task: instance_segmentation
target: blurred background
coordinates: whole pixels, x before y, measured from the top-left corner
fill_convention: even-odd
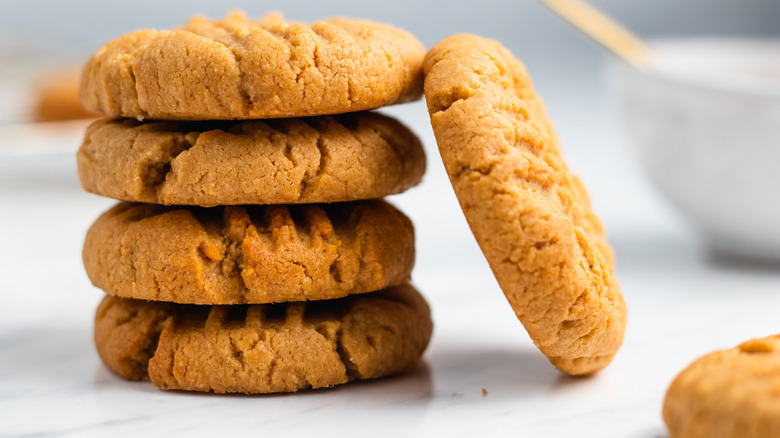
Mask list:
[[[606,54],[533,0],[510,1],[492,0],[443,2],[412,0],[395,0],[384,2],[353,0],[314,2],[300,0],[276,1],[254,1],[238,0],[227,2],[196,0],[109,2],[78,0],[63,2],[30,0],[0,2],[0,65],[3,70],[13,69],[21,63],[33,63],[41,68],[61,63],[74,63],[85,59],[105,42],[119,35],[138,28],[164,29],[179,25],[194,13],[219,18],[232,9],[243,9],[251,16],[261,15],[270,10],[278,10],[294,20],[313,20],[336,15],[363,17],[394,24],[410,31],[429,47],[449,34],[468,32],[498,39],[526,63],[540,92],[552,109],[565,104],[567,94],[589,90],[598,95],[601,67]],[[607,12],[644,37],[695,35],[780,35],[780,2],[773,0],[594,0],[590,2]]]
[[[132,2],[104,2],[85,0],[61,2],[26,0],[0,2],[0,48],[4,56],[42,56],[54,62],[84,59],[106,41],[129,31],[140,28],[164,29],[179,25],[194,13],[218,18],[233,9],[243,9],[251,16],[261,15],[270,10],[279,10],[291,19],[309,21],[336,15],[363,17],[394,24],[411,31],[428,47],[452,33],[469,32],[500,40],[527,63],[542,91],[567,85],[586,86],[596,81],[603,54],[536,2],[531,0],[511,1],[494,0],[441,2],[413,0],[397,0],[382,2],[351,0],[316,2],[298,0],[278,1],[254,1],[238,0],[227,2],[197,0],[160,2],[151,0],[139,0]],[[771,0],[592,0],[592,4],[609,13],[644,37],[717,34],[764,35],[780,35],[780,2]]]
[[[562,378],[537,354],[504,299],[465,222],[440,161],[424,101],[381,109],[401,120],[420,136],[427,151],[428,169],[422,185],[390,200],[411,217],[416,227],[417,257],[413,280],[432,304],[437,329],[427,357],[439,406],[460,395],[448,418],[472,424],[463,431],[534,424],[527,436],[569,436],[596,429],[599,437],[664,437],[658,413],[665,386],[682,367],[706,351],[733,345],[750,337],[777,333],[780,275],[777,265],[714,262],[707,254],[694,228],[651,184],[625,134],[606,73],[611,56],[534,0],[453,1],[397,0],[270,1],[136,0],[131,2],[26,0],[0,2],[0,245],[0,288],[5,304],[0,307],[0,408],[0,434],[50,433],[128,417],[125,396],[138,393],[137,387],[123,386],[100,365],[91,345],[91,319],[102,292],[90,286],[81,264],[80,252],[85,232],[94,219],[115,201],[82,192],[76,175],[75,154],[87,123],[32,124],[36,94],[44,81],[66,82],[62,68],[79,68],[93,52],[110,39],[137,28],[171,29],[195,13],[218,18],[237,8],[254,17],[276,9],[292,20],[312,21],[335,15],[361,17],[390,23],[414,33],[428,48],[450,34],[469,32],[499,40],[525,63],[559,135],[569,167],[582,177],[616,251],[617,274],[631,311],[625,345],[612,367],[597,379],[573,382]],[[695,36],[780,37],[780,0],[594,0],[590,1],[646,39]],[[246,425],[259,410],[248,415],[223,417],[211,427]],[[437,432],[443,418],[432,414],[419,421],[417,431]],[[342,420],[324,409],[311,425]],[[529,410],[529,418],[503,414],[507,405]],[[16,397],[33,387],[41,397],[20,403]],[[170,412],[186,411],[175,403],[161,398],[155,408],[167,405]],[[122,431],[125,424],[117,420],[98,431]],[[472,416],[475,403],[480,405],[491,421]],[[201,398],[202,403],[233,403],[236,399]],[[314,393],[302,406],[314,406],[321,402]],[[269,411],[277,409],[270,398],[260,400]],[[474,396],[464,395],[464,385],[475,387]],[[376,404],[358,403],[366,414]],[[88,389],[73,392],[68,381]],[[479,388],[490,389],[490,398],[483,399]],[[146,405],[146,394],[139,394],[138,406]],[[380,399],[393,391],[380,386]]]

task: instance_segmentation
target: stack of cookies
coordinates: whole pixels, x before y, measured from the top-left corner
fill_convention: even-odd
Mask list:
[[[134,31],[107,44],[89,60],[82,80],[81,99],[88,111],[113,116],[90,125],[78,154],[79,174],[84,190],[123,201],[102,215],[87,233],[83,256],[89,279],[108,294],[97,309],[94,337],[99,355],[108,367],[127,379],[149,379],[160,388],[202,391],[256,393],[300,391],[401,372],[413,366],[426,348],[432,329],[428,305],[408,282],[414,260],[414,232],[409,218],[379,198],[404,191],[420,181],[426,164],[419,140],[398,121],[366,110],[421,97],[424,48],[409,33],[377,23],[337,19],[308,26],[284,23],[277,15],[255,22],[237,13],[215,23],[198,17],[176,31]]]

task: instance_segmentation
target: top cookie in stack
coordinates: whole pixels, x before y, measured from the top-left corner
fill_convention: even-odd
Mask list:
[[[394,119],[364,110],[421,98],[424,48],[412,35],[389,26],[365,21],[336,19],[311,25],[287,24],[276,14],[255,22],[236,12],[220,22],[197,18],[176,31],[137,30],[108,43],[89,60],[82,79],[81,100],[88,110],[119,118],[99,120],[89,127],[78,155],[79,176],[86,191],[126,201],[100,216],[86,236],[83,258],[91,282],[109,294],[96,315],[95,340],[101,359],[113,370],[127,379],[148,379],[166,389],[256,393],[289,391],[326,386],[404,371],[415,363],[427,345],[432,327],[427,304],[408,282],[414,259],[413,227],[406,216],[380,199],[418,184],[426,167],[422,146],[414,134]],[[337,203],[333,205],[278,205]]]
[[[87,109],[96,113],[114,116],[171,120],[229,120],[279,118],[337,114],[372,109],[391,104],[416,100],[422,96],[422,64],[426,49],[411,35],[390,26],[366,21],[335,19],[310,25],[284,23],[281,16],[273,14],[259,21],[250,20],[240,13],[233,13],[221,22],[196,17],[180,30],[170,31],[138,30],[113,40],[98,51],[87,64],[82,81],[81,100]]]

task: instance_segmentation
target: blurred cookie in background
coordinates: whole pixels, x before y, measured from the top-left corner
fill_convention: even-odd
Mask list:
[[[80,103],[79,94],[81,67],[69,66],[45,72],[38,80],[33,90],[33,100],[30,117],[31,121],[40,122],[62,121],[67,120],[93,118],[98,116],[87,111]]]

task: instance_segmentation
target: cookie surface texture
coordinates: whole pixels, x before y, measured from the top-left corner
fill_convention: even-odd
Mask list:
[[[425,49],[413,35],[388,25],[359,20],[335,19],[310,25],[284,23],[282,17],[270,15],[260,20],[250,20],[240,13],[232,13],[220,22],[198,17],[192,19],[181,29],[170,31],[138,30],[124,35],[108,43],[96,52],[88,62],[82,79],[81,101],[88,110],[111,116],[173,120],[222,120],[294,117],[336,114],[370,109],[418,99],[422,91],[422,65]]]
[[[457,35],[441,41],[427,54],[424,67],[426,73],[425,93],[433,128],[444,164],[467,221],[510,304],[536,345],[559,370],[572,375],[589,374],[608,366],[622,342],[626,319],[626,308],[613,271],[613,257],[600,222],[591,210],[586,192],[579,180],[567,168],[551,125],[521,63],[498,43],[471,35]]]
[[[322,203],[374,198],[402,192],[420,181],[425,169],[425,158],[422,146],[413,133],[393,119],[370,111],[337,116],[238,122],[139,122],[133,119],[110,119],[97,121],[90,126],[77,156],[80,179],[86,191],[121,200],[164,204],[211,206],[220,205],[259,204]]]
[[[293,392],[305,389],[326,387],[354,380],[375,378],[404,371],[416,363],[427,346],[432,330],[429,308],[418,292],[407,283],[377,292],[328,301],[287,303],[274,305],[198,306],[146,301],[106,296],[97,310],[94,337],[99,356],[109,368],[124,378],[135,380],[149,379],[160,388],[225,393],[252,393]]]
[[[372,200],[325,205],[177,208],[148,204],[120,203],[99,217],[87,233],[83,251],[84,266],[92,283],[109,294],[132,298],[188,304],[232,304],[333,299],[352,294],[374,291],[405,282],[409,277],[414,261],[414,231],[409,219],[385,201]]]
[[[675,378],[668,389],[663,406],[663,417],[672,438],[736,438],[740,437],[767,438],[780,436],[780,346],[780,334],[764,338],[747,341],[734,348],[710,353],[696,360]]]

